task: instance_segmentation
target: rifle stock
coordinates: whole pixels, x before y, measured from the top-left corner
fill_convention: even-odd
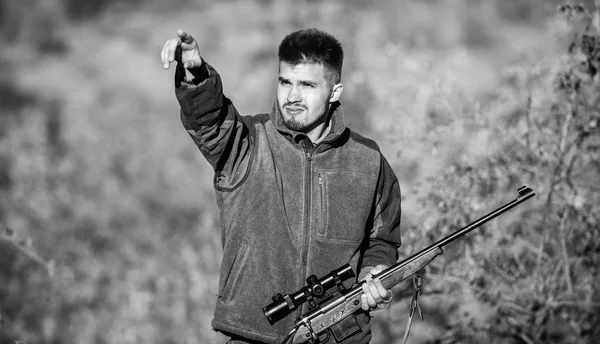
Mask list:
[[[324,332],[333,325],[348,317],[361,308],[361,296],[363,293],[362,285],[367,282],[363,281],[353,287],[346,293],[322,305],[315,310],[302,317],[297,321],[297,325],[302,324],[295,333],[293,343],[303,343]],[[390,289],[401,282],[413,275],[428,264],[437,256],[443,253],[442,248],[434,248],[413,259],[409,258],[375,276],[379,278],[386,289]]]
[[[283,343],[288,343],[290,339],[295,344],[307,342],[318,343],[318,336],[323,333],[333,325],[348,317],[361,308],[361,296],[363,292],[362,285],[366,281],[362,281],[345,292],[327,301],[298,318],[293,329],[284,340]],[[427,265],[443,252],[442,247],[455,240],[535,195],[534,191],[525,185],[518,189],[518,198],[491,212],[459,230],[379,273],[372,278],[379,278],[385,288],[390,289],[416,273]]]

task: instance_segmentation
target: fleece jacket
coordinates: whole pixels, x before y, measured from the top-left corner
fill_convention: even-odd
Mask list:
[[[308,303],[272,326],[261,311],[276,293],[291,294],[306,285],[306,278],[311,275],[321,277],[345,264],[350,264],[357,277],[363,269],[381,264],[390,266],[397,261],[400,242],[400,190],[397,178],[375,142],[360,135],[346,127],[342,107],[338,101],[330,109],[329,131],[326,137],[316,145],[303,133],[287,129],[276,101],[269,113],[247,116],[240,115],[230,100],[224,96],[221,78],[213,67],[204,62],[202,66],[192,71],[196,78],[186,79],[185,70],[178,68],[175,74],[175,91],[181,110],[181,122],[215,172],[213,181],[220,213],[223,253],[216,306],[212,327],[228,335],[266,343],[280,343],[293,326],[296,318],[308,309]],[[359,332],[348,337],[343,343],[368,343],[371,337],[369,313],[359,312],[356,317],[340,324],[342,333],[346,325],[348,333]],[[356,283],[356,277],[345,283]]]

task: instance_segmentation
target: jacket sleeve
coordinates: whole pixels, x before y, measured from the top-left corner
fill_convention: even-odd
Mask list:
[[[182,124],[204,156],[213,168],[215,172],[215,185],[223,187],[233,187],[243,179],[249,165],[251,146],[250,128],[229,99],[223,95],[223,90],[220,76],[214,68],[205,62],[201,66],[191,71],[194,76],[192,80],[186,78],[185,71],[182,67],[178,67],[175,74],[175,93],[181,109],[180,113]]]
[[[396,263],[399,255],[398,250],[401,244],[400,222],[401,218],[401,196],[398,180],[386,159],[382,155],[381,162],[381,166],[377,186],[377,191],[373,209],[372,226],[367,246],[364,252],[362,259],[361,270],[367,267],[374,267],[380,264],[390,266]]]

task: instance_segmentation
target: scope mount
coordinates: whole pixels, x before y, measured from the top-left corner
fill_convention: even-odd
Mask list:
[[[320,279],[315,275],[310,275],[306,280],[307,284],[295,293],[283,295],[279,292],[272,297],[272,303],[263,308],[263,312],[271,325],[280,320],[295,310],[307,301],[310,309],[316,308],[319,302],[326,299],[330,296],[337,292],[343,293],[347,290],[343,283],[347,278],[356,277],[349,263],[345,265],[332,271]]]

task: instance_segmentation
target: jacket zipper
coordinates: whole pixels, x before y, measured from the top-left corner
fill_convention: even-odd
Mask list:
[[[305,276],[307,267],[308,255],[308,250],[310,230],[310,222],[312,190],[312,162],[314,149],[311,151],[306,151],[306,155],[307,161],[305,172],[305,177],[307,178],[307,182],[305,188],[305,233],[303,245],[302,250],[302,258],[303,276]]]
[[[326,219],[325,212],[325,192],[323,179],[321,173],[319,173],[318,182],[319,187],[320,191],[320,200],[321,210],[320,217],[321,215],[320,222],[321,230],[322,230],[321,234],[325,235],[327,230],[325,220]]]
[[[305,171],[305,177],[307,181],[305,187],[304,193],[305,203],[305,218],[304,237],[301,256],[301,261],[302,265],[301,272],[302,279],[300,284],[304,284],[307,277],[308,261],[308,255],[310,232],[311,219],[310,217],[311,213],[312,189],[312,163],[313,157],[316,147],[312,147],[312,149],[305,148],[306,159],[307,161]],[[297,311],[297,315],[299,318],[302,314],[303,307],[299,307]]]

